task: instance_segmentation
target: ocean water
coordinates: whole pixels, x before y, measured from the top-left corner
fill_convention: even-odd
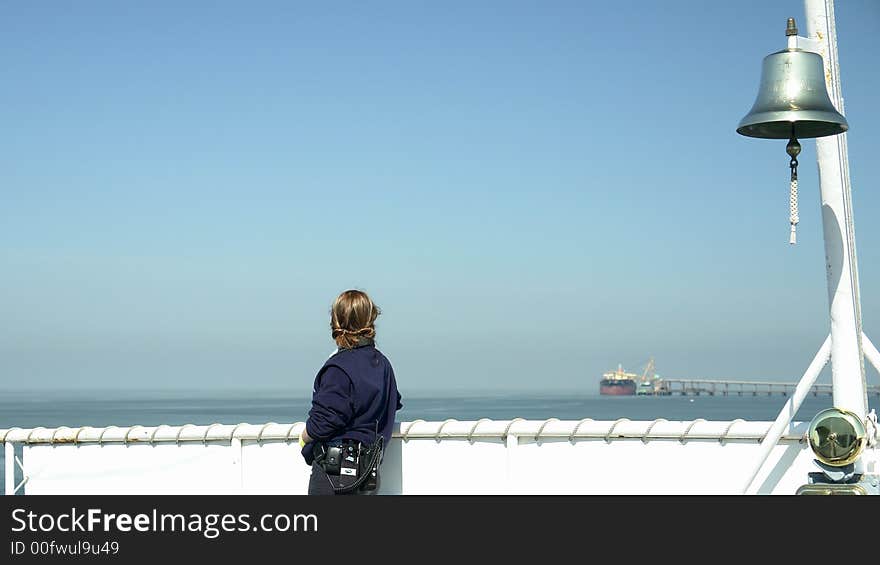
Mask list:
[[[210,424],[215,422],[224,424],[304,421],[308,414],[311,398],[284,391],[23,391],[7,392],[0,394],[0,428],[104,426]],[[601,396],[595,393],[473,392],[407,394],[402,390],[404,408],[398,412],[397,421],[454,419],[473,420],[484,418],[506,420],[515,418],[577,420],[588,417],[597,420],[612,420],[623,417],[633,420],[692,420],[700,417],[709,420],[774,420],[787,399],[782,394],[750,396]],[[808,396],[795,418],[809,420],[815,412],[831,405],[831,396]]]
[[[145,391],[26,391],[4,392],[0,398],[0,429],[9,428],[104,426],[211,424],[263,423],[267,422],[288,423],[306,421],[311,398],[284,391]],[[788,398],[780,394],[751,396],[633,396],[625,397],[601,396],[595,393],[471,392],[407,394],[404,389],[403,409],[398,412],[397,421],[427,420],[431,421],[480,419],[509,420],[514,418],[576,420],[587,418],[606,421],[624,417],[633,420],[693,420],[698,418],[727,421],[741,418],[747,420],[774,421]],[[831,396],[807,396],[796,415],[795,421],[809,421],[817,411],[831,406]],[[0,449],[0,470],[4,461],[4,454]],[[868,405],[872,408],[876,400],[871,397]],[[0,482],[5,475],[0,471]]]

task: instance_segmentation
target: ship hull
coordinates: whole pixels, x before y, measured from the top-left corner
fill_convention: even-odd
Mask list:
[[[635,382],[629,381],[603,381],[600,382],[600,395],[627,396],[635,395],[636,391],[636,387]]]

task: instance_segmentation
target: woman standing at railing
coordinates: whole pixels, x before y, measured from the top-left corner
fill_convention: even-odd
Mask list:
[[[337,350],[325,363],[315,378],[311,409],[300,439],[304,459],[312,468],[308,494],[376,494],[379,482],[379,467],[384,450],[390,441],[397,410],[403,408],[391,362],[375,347],[375,321],[381,311],[364,291],[348,290],[338,296],[332,306],[330,316],[331,334],[337,345]]]

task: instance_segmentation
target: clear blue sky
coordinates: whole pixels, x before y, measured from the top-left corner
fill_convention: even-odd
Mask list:
[[[806,34],[802,1],[653,2],[527,1],[406,1],[387,2],[0,2],[0,197],[0,389],[31,387],[282,388],[304,393],[333,345],[328,330],[329,303],[343,289],[368,291],[384,311],[378,322],[378,346],[392,359],[403,391],[517,389],[596,392],[601,373],[618,366],[638,372],[652,355],[661,376],[797,381],[829,330],[815,144],[803,141],[799,242],[788,246],[788,159],[782,141],[745,138],[734,131],[755,100],[762,57],[785,47],[785,18],[795,16]],[[880,2],[847,0],[836,8],[865,330],[880,345],[880,278],[877,180]]]

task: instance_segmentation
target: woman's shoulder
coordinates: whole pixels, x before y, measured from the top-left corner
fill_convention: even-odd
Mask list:
[[[380,349],[376,348],[375,349],[375,350],[378,355],[388,367],[389,367],[393,366],[390,360]]]

